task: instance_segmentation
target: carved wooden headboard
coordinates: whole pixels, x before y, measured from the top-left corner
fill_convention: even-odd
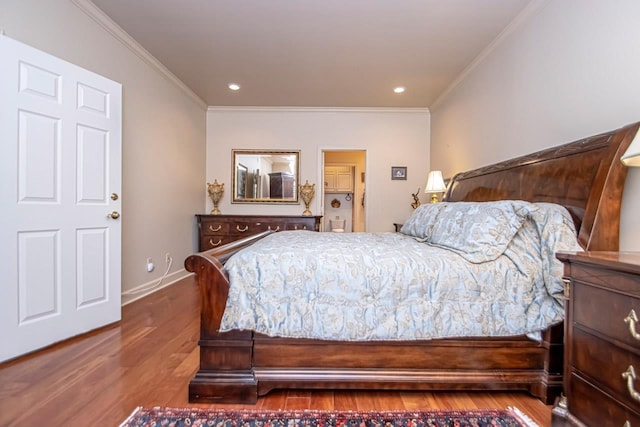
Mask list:
[[[618,250],[621,200],[627,169],[619,160],[640,127],[640,122],[619,129],[488,166],[454,175],[443,198],[447,201],[487,201],[507,199],[557,203],[566,207],[572,215],[578,231],[579,244],[586,250]]]

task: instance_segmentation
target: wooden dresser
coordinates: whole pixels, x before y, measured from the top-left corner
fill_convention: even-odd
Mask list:
[[[606,252],[589,252],[585,253],[560,253],[556,256],[565,263],[565,278],[568,282],[565,328],[564,397],[553,407],[553,426],[571,426],[575,425],[631,427],[640,426],[640,320],[640,253]]]
[[[199,232],[199,251],[203,251],[235,241],[245,237],[269,230],[306,230],[319,231],[320,223],[322,216],[276,216],[254,215],[196,215],[197,217]]]

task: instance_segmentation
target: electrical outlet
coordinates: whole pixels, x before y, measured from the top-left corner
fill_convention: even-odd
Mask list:
[[[153,261],[151,257],[150,256],[147,260],[146,266],[147,272],[151,272],[153,271],[155,267],[153,263]]]
[[[171,254],[168,251],[165,255],[165,260],[167,264],[171,262],[172,260]]]

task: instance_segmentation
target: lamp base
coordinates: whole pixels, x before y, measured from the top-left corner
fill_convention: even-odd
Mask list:
[[[439,201],[438,197],[436,193],[433,193],[431,197],[430,203],[438,203]]]

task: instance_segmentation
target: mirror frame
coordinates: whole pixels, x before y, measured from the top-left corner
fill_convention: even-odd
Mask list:
[[[231,167],[232,173],[232,203],[267,203],[290,204],[299,204],[300,166],[300,150],[270,150],[248,149],[232,149],[232,163]],[[295,173],[291,174],[294,176],[293,187],[293,197],[256,197],[252,195],[251,197],[244,197],[242,184],[246,176],[253,174],[256,169],[244,164],[239,160],[240,156],[257,156],[256,164],[259,164],[261,157],[280,156],[294,156]],[[271,173],[279,173],[277,172],[260,172],[259,176],[263,177]],[[265,185],[270,185],[270,179],[263,181],[263,190]],[[246,188],[246,181],[243,186]]]

